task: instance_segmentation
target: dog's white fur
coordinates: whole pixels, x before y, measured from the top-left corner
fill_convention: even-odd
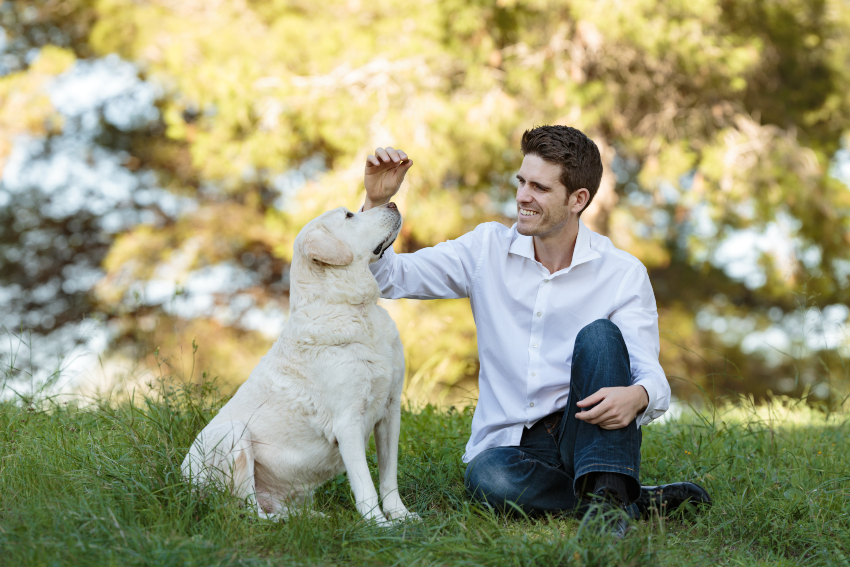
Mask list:
[[[217,484],[229,487],[236,496],[247,499],[261,516],[283,520],[291,511],[310,503],[315,487],[346,470],[360,515],[379,524],[418,516],[408,511],[398,493],[397,474],[400,404],[404,374],[403,352],[397,328],[385,310],[378,306],[379,288],[367,265],[380,257],[398,234],[402,218],[393,204],[354,214],[341,207],[326,213],[307,224],[295,240],[291,271],[290,318],[279,338],[230,401],[199,434],[182,464],[183,475],[198,485]],[[379,467],[382,512],[366,461],[366,445],[374,429]]]

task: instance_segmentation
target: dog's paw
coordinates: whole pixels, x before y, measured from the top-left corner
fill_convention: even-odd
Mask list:
[[[405,507],[388,510],[390,509],[384,510],[385,516],[393,522],[417,521],[421,521],[421,517],[417,514],[406,509]]]
[[[257,515],[262,519],[274,522],[285,522],[292,518],[295,515],[302,514],[309,518],[315,519],[328,517],[327,515],[321,512],[313,510],[297,510],[293,511],[282,508],[275,512],[267,512],[261,509],[259,511]]]
[[[284,512],[267,512],[261,509],[257,513],[257,515],[260,519],[280,523],[284,522],[288,519],[288,515]]]
[[[363,519],[368,523],[376,526],[385,528],[391,526],[392,522],[388,520],[380,510],[371,510],[364,514],[363,515]]]

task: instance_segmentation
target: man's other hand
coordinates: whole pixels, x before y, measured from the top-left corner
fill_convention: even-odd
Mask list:
[[[377,147],[374,155],[368,155],[365,170],[365,176],[366,198],[363,211],[388,203],[399,190],[406,173],[413,164],[405,152],[389,147],[385,148]]]
[[[576,403],[579,408],[586,408],[596,406],[591,409],[576,413],[576,418],[609,430],[623,428],[635,419],[638,413],[646,408],[648,404],[648,396],[646,391],[640,384],[627,387],[616,387],[602,388],[595,393]]]

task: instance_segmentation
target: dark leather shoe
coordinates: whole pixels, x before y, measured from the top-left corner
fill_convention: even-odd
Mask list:
[[[649,517],[654,513],[664,516],[678,509],[687,503],[699,509],[710,507],[712,503],[709,493],[699,485],[689,482],[680,482],[671,484],[656,486],[642,486],[640,496],[635,503],[643,519]]]
[[[623,538],[630,529],[629,520],[625,504],[619,500],[616,494],[609,492],[605,488],[601,488],[582,501],[582,507],[587,509],[579,528],[579,537],[586,535],[591,532],[596,533],[607,533],[619,539]]]

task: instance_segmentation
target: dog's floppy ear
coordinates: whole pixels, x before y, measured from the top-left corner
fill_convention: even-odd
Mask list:
[[[350,264],[353,260],[353,254],[349,247],[342,241],[328,232],[326,229],[316,228],[307,235],[304,241],[302,248],[305,255],[312,261],[316,261],[331,265],[342,266]]]

